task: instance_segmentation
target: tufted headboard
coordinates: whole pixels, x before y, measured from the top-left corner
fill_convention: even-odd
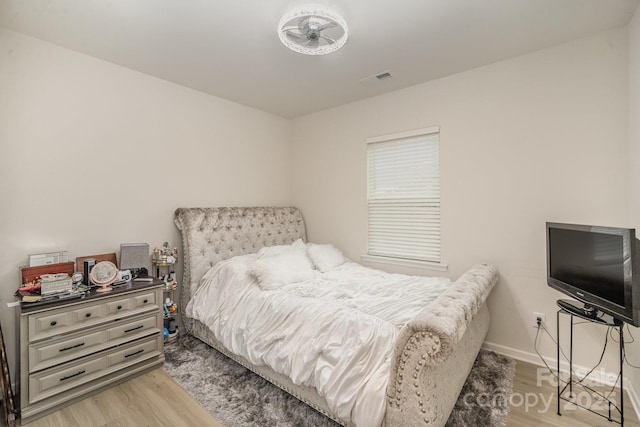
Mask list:
[[[305,225],[301,214],[297,208],[291,207],[223,207],[219,208],[180,208],[175,211],[175,224],[182,234],[184,268],[180,299],[181,311],[186,328],[190,331],[190,323],[185,314],[186,305],[199,285],[202,277],[216,263],[234,256],[257,252],[261,247],[289,244],[300,238],[306,241]]]

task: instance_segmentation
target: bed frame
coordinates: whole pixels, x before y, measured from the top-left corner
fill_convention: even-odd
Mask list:
[[[496,269],[489,265],[481,264],[474,267],[458,279],[449,290],[413,319],[401,330],[395,345],[387,394],[387,409],[384,423],[386,427],[417,426],[444,426],[452,410],[488,330],[489,314],[485,300],[498,278]],[[213,335],[206,325],[185,315],[186,305],[197,288],[203,275],[217,262],[234,256],[257,252],[261,247],[289,244],[298,239],[307,240],[302,214],[294,207],[248,207],[244,208],[178,208],[175,213],[175,222],[182,235],[184,259],[184,274],[181,288],[180,303],[183,322],[188,332],[345,427],[354,425],[331,413],[324,399],[312,388],[293,384],[288,378],[264,366],[255,366],[242,357],[229,352]]]

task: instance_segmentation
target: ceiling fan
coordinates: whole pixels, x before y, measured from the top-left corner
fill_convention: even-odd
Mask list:
[[[323,55],[337,50],[344,45],[348,36],[348,30],[347,25],[343,18],[324,8],[312,8],[304,7],[295,10],[283,16],[279,22],[278,29],[280,40],[288,47],[297,52],[310,55]]]

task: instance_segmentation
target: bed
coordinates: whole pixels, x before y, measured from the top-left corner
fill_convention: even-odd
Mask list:
[[[250,322],[255,311],[278,311],[286,305],[260,301],[251,315],[243,317],[241,330],[229,333],[224,327],[235,311],[224,314],[224,307],[233,297],[236,287],[245,289],[243,284],[228,285],[230,271],[252,278],[257,287],[247,283],[247,294],[254,297],[241,296],[241,307],[253,307],[250,298],[263,298],[266,293],[280,299],[283,293],[297,292],[297,301],[305,304],[299,312],[316,313],[309,325],[317,325],[325,317],[322,311],[312,308],[313,299],[306,294],[318,288],[306,288],[297,282],[286,286],[265,287],[266,280],[260,281],[260,270],[254,268],[264,254],[277,248],[308,248],[321,245],[306,244],[305,225],[300,211],[292,207],[250,207],[246,208],[181,208],[176,210],[175,222],[182,235],[184,259],[184,274],[180,296],[181,311],[187,332],[344,426],[441,426],[446,423],[488,330],[489,312],[485,302],[498,277],[495,267],[485,264],[477,264],[456,280],[443,285],[436,296],[431,296],[423,306],[406,309],[405,318],[389,329],[388,321],[380,321],[380,327],[375,325],[375,350],[365,348],[359,352],[377,360],[376,375],[368,374],[356,380],[369,385],[367,393],[358,391],[358,398],[341,395],[354,389],[343,384],[338,387],[327,379],[326,359],[340,364],[346,352],[331,356],[336,348],[353,348],[343,345],[346,335],[336,340],[325,338],[331,348],[313,350],[323,358],[324,364],[312,362],[319,372],[301,378],[302,369],[295,370],[291,366],[308,366],[307,356],[295,355],[299,360],[284,360],[282,354],[276,354],[269,360],[269,351],[246,350],[243,346],[250,337],[264,347],[263,337],[273,335],[278,345],[286,341],[288,333],[274,329],[252,333],[260,324]],[[377,278],[405,280],[406,276],[370,272],[365,268],[347,260],[339,266],[323,272],[316,272],[313,278],[327,283],[335,277],[343,278],[347,269],[355,269],[363,274],[378,274]],[[340,316],[357,317],[353,327],[360,328],[373,316],[349,313],[342,302],[344,298],[338,296]],[[354,358],[342,368],[341,379],[363,363]],[[199,315],[196,306],[216,306],[209,318]],[[216,293],[204,305],[203,298],[205,288],[215,289]],[[368,412],[378,412],[374,418],[368,418]]]

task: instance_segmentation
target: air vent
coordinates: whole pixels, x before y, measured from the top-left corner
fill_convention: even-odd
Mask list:
[[[391,79],[393,77],[390,71],[384,71],[384,72],[368,77],[361,79],[360,81],[363,85],[368,86],[373,86],[379,84],[384,81]]]

